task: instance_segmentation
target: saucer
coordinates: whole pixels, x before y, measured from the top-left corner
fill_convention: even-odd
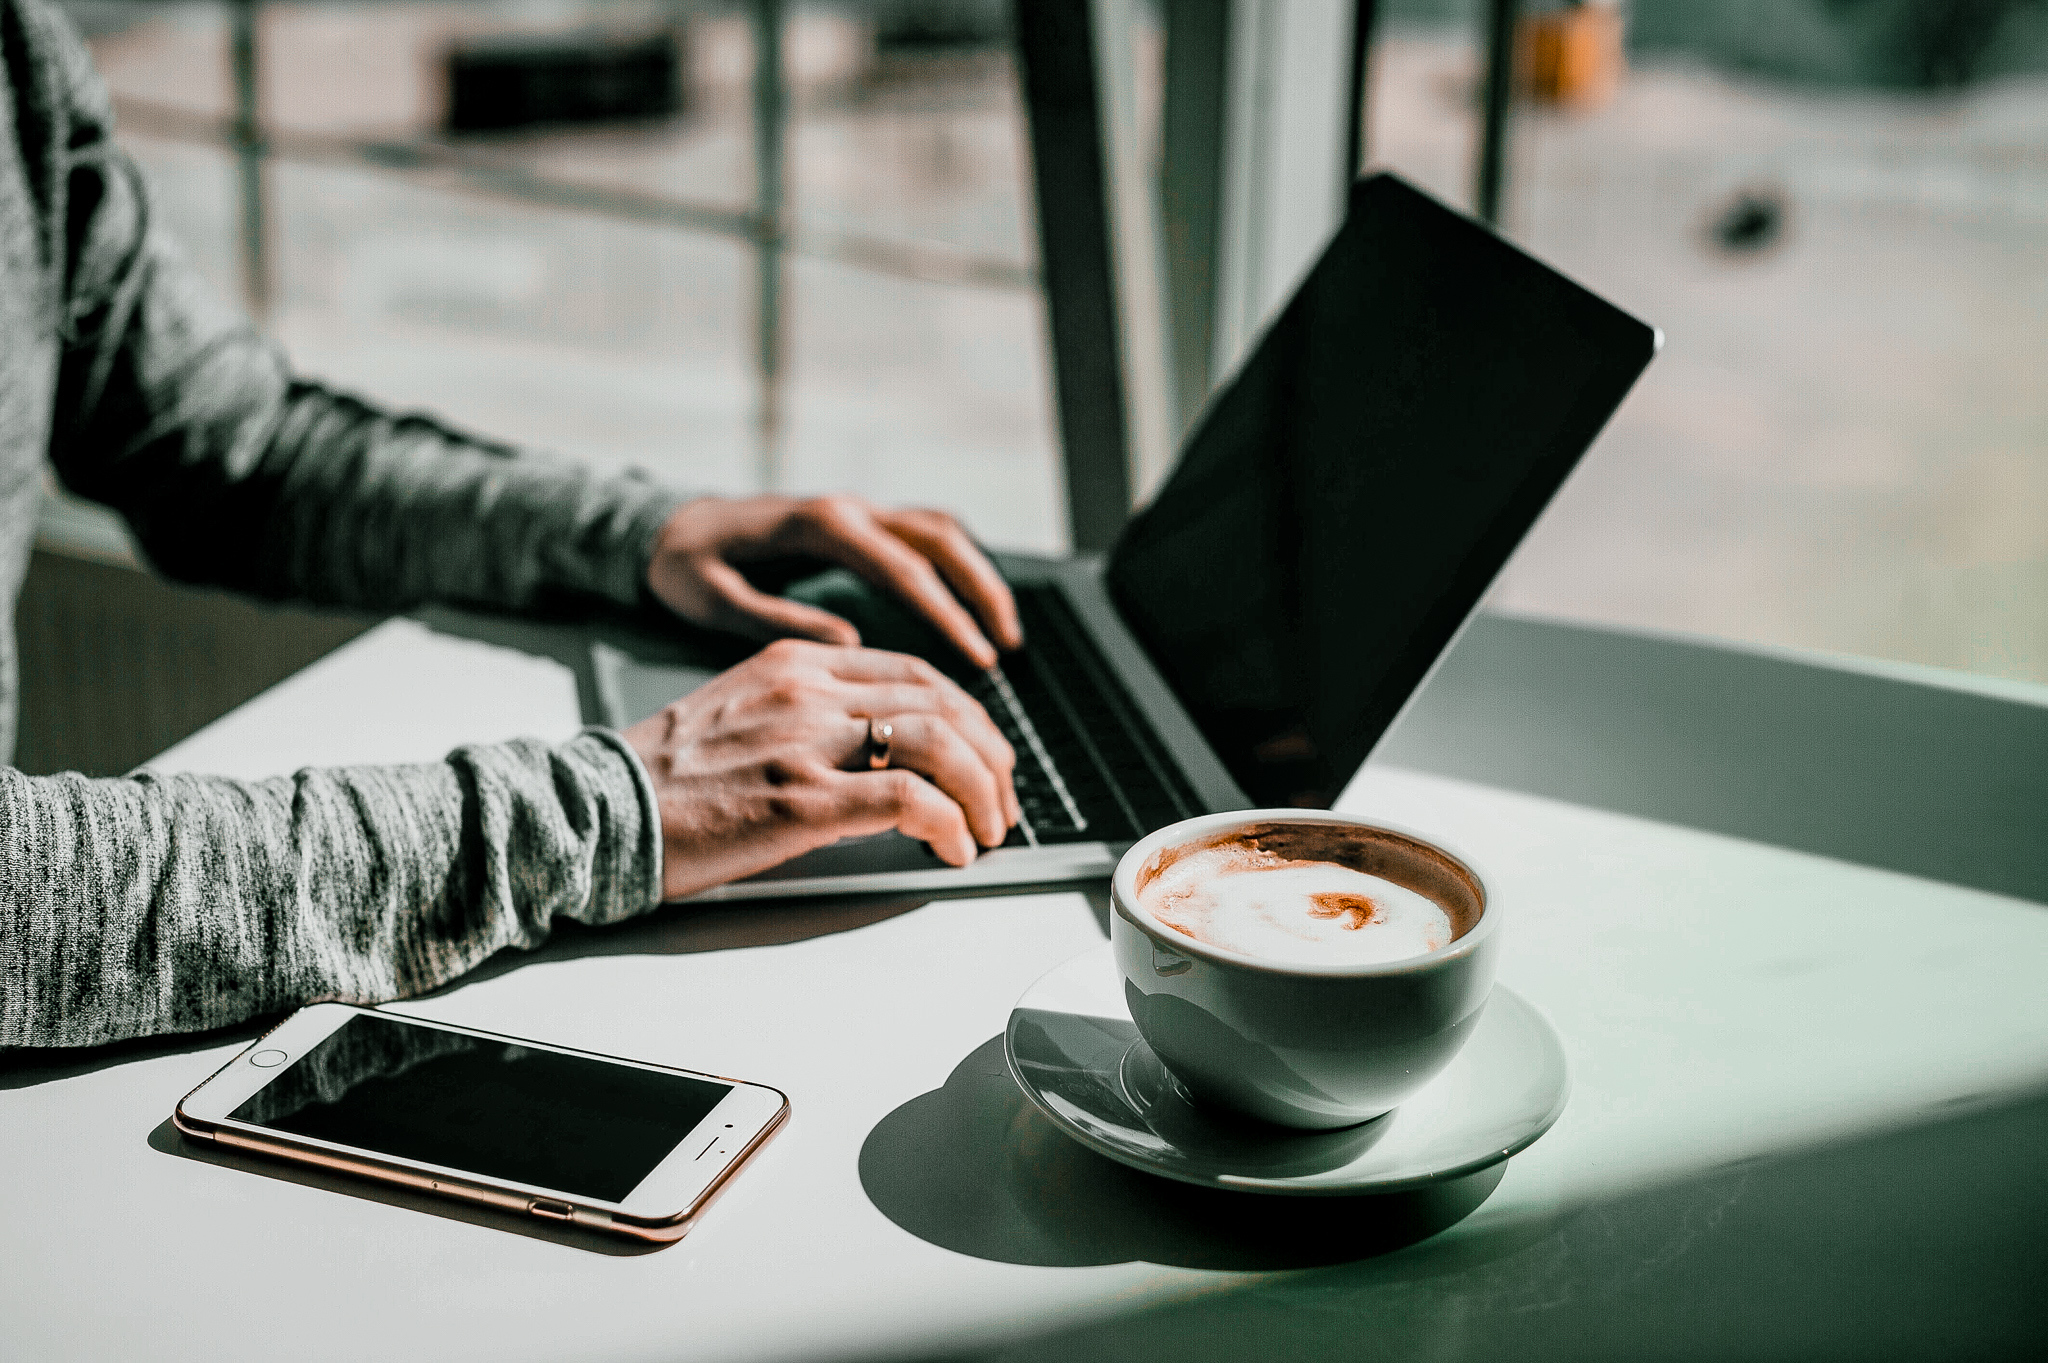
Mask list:
[[[1393,1112],[1360,1125],[1333,1131],[1295,1131],[1196,1104],[1138,1034],[1124,1000],[1122,976],[1107,943],[1048,972],[1023,995],[1010,1016],[1003,1043],[1010,1072],[1034,1106],[1081,1143],[1124,1165],[1188,1183],[1242,1191],[1313,1195],[1385,1193],[1417,1188],[1476,1173],[1527,1148],[1550,1128],[1565,1107],[1570,1084],[1564,1050],[1555,1030],[1528,1002],[1496,983],[1472,1037],[1442,1073]]]

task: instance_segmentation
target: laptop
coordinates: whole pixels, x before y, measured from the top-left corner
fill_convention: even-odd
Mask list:
[[[1346,220],[1290,301],[1198,421],[1169,477],[1106,556],[1057,561],[1005,553],[993,556],[1015,594],[1028,641],[995,672],[982,674],[899,604],[838,569],[793,583],[786,593],[852,618],[868,645],[919,653],[953,674],[986,708],[1018,752],[1015,783],[1025,817],[1006,844],[957,869],[898,832],[843,841],[693,898],[706,901],[807,894],[1045,884],[1107,875],[1124,848],[1156,827],[1201,813],[1253,807],[1329,807],[1444,654],[1506,561],[1661,345],[1660,333],[1394,176],[1382,173],[1355,183]],[[708,670],[644,663],[599,643],[593,661],[601,707],[613,725],[634,723],[715,674]]]

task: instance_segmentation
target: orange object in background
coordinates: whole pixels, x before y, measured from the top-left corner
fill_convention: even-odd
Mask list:
[[[1596,1],[1527,16],[1520,23],[1518,49],[1522,88],[1539,102],[1583,108],[1599,107],[1611,98],[1625,70],[1624,25],[1619,4]]]

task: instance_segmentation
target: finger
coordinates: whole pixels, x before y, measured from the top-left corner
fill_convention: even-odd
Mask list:
[[[815,607],[767,594],[753,587],[733,566],[715,557],[707,556],[698,563],[698,572],[718,605],[721,627],[757,638],[797,637],[830,644],[854,646],[860,642],[857,628],[843,618]]]
[[[842,828],[841,837],[893,828],[928,845],[943,860],[956,867],[969,864],[977,853],[962,807],[914,771],[893,768],[885,771],[835,775],[833,786],[836,799],[833,821]]]
[[[931,561],[877,523],[868,512],[839,499],[826,502],[813,516],[814,541],[806,546],[809,552],[847,567],[868,581],[905,599],[971,660],[983,668],[995,665],[998,655],[961,602],[952,594]]]
[[[1023,636],[1014,597],[997,569],[954,518],[942,512],[915,509],[885,513],[876,519],[933,563],[957,596],[971,606],[987,631],[1006,650],[1022,646]]]
[[[829,658],[828,667],[833,676],[849,682],[899,683],[925,686],[951,683],[933,664],[913,655],[875,648],[859,647],[838,651]]]
[[[970,738],[989,740],[987,751],[1006,766],[1014,764],[1014,753],[984,707],[956,682],[924,660],[908,655],[873,648],[838,649],[822,661],[834,677],[858,687],[885,688],[851,693],[849,708],[852,713],[872,714],[887,713],[896,708],[930,710],[936,703],[943,711],[976,727]]]
[[[994,772],[984,757],[940,714],[891,714],[882,721],[893,729],[888,757],[892,766],[917,771],[954,801],[964,813],[973,836],[984,847],[1000,846],[1008,830],[1007,805],[1000,795],[1008,774]]]
[[[848,685],[841,698],[849,714],[890,717],[901,714],[927,714],[943,718],[973,750],[995,779],[1006,823],[1014,823],[1019,810],[1012,786],[1017,757],[1014,749],[987,713],[972,697],[941,675],[932,686],[909,683],[857,683]]]

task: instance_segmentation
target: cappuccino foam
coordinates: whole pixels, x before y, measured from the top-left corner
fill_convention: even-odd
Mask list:
[[[1138,893],[1142,906],[1163,925],[1206,944],[1278,963],[1356,965],[1390,962],[1434,951],[1449,943],[1456,934],[1450,915],[1437,902],[1405,886],[1334,862],[1290,858],[1242,841],[1230,840],[1190,850],[1161,869]]]

